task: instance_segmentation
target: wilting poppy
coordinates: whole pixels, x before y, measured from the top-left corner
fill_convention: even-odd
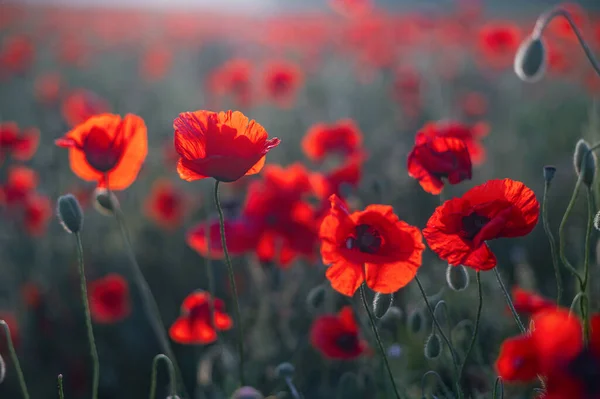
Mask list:
[[[310,339],[313,346],[328,358],[348,360],[357,358],[366,351],[367,345],[365,341],[360,338],[358,325],[355,319],[351,306],[345,306],[338,314],[334,315],[329,314],[320,316],[312,323],[310,334]]]
[[[0,186],[0,204],[13,205],[23,204],[26,199],[35,189],[38,183],[38,176],[35,170],[22,166],[13,166],[8,169],[6,184]]]
[[[497,22],[490,23],[482,27],[479,33],[478,46],[480,52],[487,65],[494,68],[506,68],[511,66],[514,60],[515,54],[522,40],[522,35],[519,28],[512,23]]]
[[[422,188],[427,192],[436,195],[441,193],[444,185],[443,179],[447,179],[449,184],[457,184],[465,180],[470,180],[472,176],[472,168],[470,156],[467,146],[463,140],[453,137],[446,137],[442,136],[432,137],[427,136],[425,133],[419,132],[415,139],[415,145],[408,156],[407,166],[409,175],[418,180]]]
[[[302,82],[302,72],[298,66],[292,63],[285,61],[273,61],[265,67],[264,81],[266,92],[270,98],[282,106],[290,106],[294,98],[296,93]]]
[[[323,263],[329,265],[326,275],[335,290],[351,297],[363,282],[374,291],[382,293],[392,293],[405,286],[414,278],[421,263],[422,253],[425,247],[419,229],[398,219],[391,206],[381,205],[370,205],[365,210],[350,214],[340,199],[333,194],[330,199],[331,205],[330,213],[324,218],[320,228],[321,252]]]
[[[233,324],[232,319],[224,312],[224,304],[222,300],[217,298],[212,299],[209,293],[202,291],[198,291],[191,294],[184,299],[181,309],[182,314],[171,326],[169,330],[169,335],[173,341],[183,344],[208,344],[214,342],[217,338],[217,330],[228,330],[232,328]],[[214,307],[214,313],[211,311]]]
[[[107,102],[96,94],[88,90],[82,89],[77,89],[70,92],[63,101],[62,106],[62,113],[63,117],[69,126],[74,127],[86,121],[91,117],[97,115],[104,114],[109,111],[110,108]]]
[[[115,273],[111,273],[88,284],[88,293],[90,305],[90,310],[92,318],[95,322],[107,324],[118,322],[126,318],[131,312],[131,303],[128,282],[120,275]]]
[[[264,166],[266,154],[281,142],[278,138],[269,139],[266,130],[254,120],[250,120],[239,111],[215,112],[201,110],[201,111],[181,113],[174,121],[175,136],[174,140],[175,148],[180,157],[177,167],[177,171],[182,179],[189,181],[212,177],[219,181],[232,182],[244,176],[258,173]]]
[[[69,132],[61,139],[56,140],[56,146],[68,148],[71,168],[76,175],[87,181],[97,181],[100,187],[105,187],[109,183],[110,189],[121,190],[126,188],[134,182],[147,154],[147,132],[143,119],[131,113],[122,118],[118,115],[110,114],[103,114],[92,117]]]
[[[356,124],[351,119],[345,119],[332,124],[319,123],[312,126],[305,135],[302,141],[302,148],[306,156],[313,161],[321,161],[328,155],[332,153],[340,153],[343,155],[349,156],[360,152],[362,143],[362,134]]]
[[[32,193],[26,197],[23,206],[23,227],[28,234],[35,237],[39,236],[45,233],[48,224],[52,216],[52,207],[50,199],[47,197],[36,193]]]
[[[8,122],[4,123],[0,123],[0,164],[3,162],[4,158],[8,155],[17,160],[24,161],[31,159],[38,147],[40,134],[39,130],[35,128],[20,130],[17,124],[12,122]]]
[[[486,123],[478,123],[473,125],[469,125],[454,121],[440,121],[436,122],[430,122],[424,125],[420,131],[431,137],[441,136],[444,137],[454,137],[463,140],[468,147],[471,160],[474,165],[480,165],[485,159],[485,148],[481,145],[480,140],[487,134],[489,129]]]
[[[181,224],[185,215],[187,203],[185,195],[181,192],[168,180],[164,179],[160,179],[155,182],[152,187],[151,192],[145,203],[145,212],[152,220],[162,227],[170,230],[175,229]]]
[[[462,197],[449,200],[437,208],[429,220],[423,234],[430,248],[441,258],[453,265],[463,265],[479,270],[487,270],[496,266],[496,258],[485,241],[497,238],[519,237],[529,234],[537,224],[539,213],[539,204],[533,191],[520,182],[509,179],[492,180],[468,190]]]
[[[556,307],[556,304],[552,301],[545,298],[535,293],[523,289],[519,287],[515,287],[512,291],[512,298],[513,304],[517,312],[530,314],[534,314],[543,310]]]

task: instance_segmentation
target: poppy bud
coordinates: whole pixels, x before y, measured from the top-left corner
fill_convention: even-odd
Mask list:
[[[295,370],[294,366],[287,362],[285,362],[278,365],[275,370],[275,374],[276,374],[278,378],[280,378],[284,379],[293,377]]]
[[[577,142],[574,154],[574,167],[577,174],[588,187],[590,187],[593,181],[595,175],[596,165],[596,158],[594,153],[590,153],[590,146],[585,140],[581,139]]]
[[[6,364],[1,354],[0,356],[0,384],[4,381],[6,374]]]
[[[441,341],[438,335],[433,332],[428,338],[425,343],[424,352],[425,357],[430,360],[435,359],[440,355],[442,347]]]
[[[59,197],[57,203],[57,215],[61,224],[66,231],[71,234],[75,234],[81,231],[83,224],[83,213],[80,205],[76,197],[71,194],[67,194]]]
[[[547,165],[548,166],[544,166],[543,173],[544,178],[546,182],[546,183],[550,183],[553,179],[555,175],[556,169],[556,167],[555,166]]]
[[[413,311],[410,315],[408,319],[408,324],[409,332],[413,334],[418,334],[422,331],[425,321],[424,322],[424,317],[421,310],[419,309]]]
[[[393,294],[382,294],[378,292],[374,295],[373,304],[373,310],[376,318],[381,319],[387,312],[393,304]]]
[[[119,203],[117,197],[111,191],[110,198],[106,189],[102,188],[97,188],[94,192],[94,206],[97,211],[102,214],[106,216],[110,216],[114,215],[114,206],[119,207]]]
[[[264,399],[264,397],[259,391],[252,387],[248,386],[244,386],[236,390],[232,395],[230,399]]]
[[[460,265],[454,266],[449,264],[446,271],[446,278],[448,286],[453,290],[459,292],[464,290],[468,287],[469,283],[469,276],[468,272],[464,266]]]
[[[306,298],[306,306],[309,311],[313,311],[318,309],[324,304],[325,298],[326,289],[324,285],[318,285],[310,290]]]
[[[595,215],[593,223],[595,228],[598,230],[600,230],[600,211]]]
[[[530,36],[523,41],[516,54],[514,62],[514,70],[518,77],[523,81],[531,83],[539,81],[545,73],[547,61],[546,60],[547,56],[545,46],[540,36]]]

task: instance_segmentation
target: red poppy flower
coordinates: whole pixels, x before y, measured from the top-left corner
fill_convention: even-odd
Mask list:
[[[69,126],[74,127],[86,121],[93,116],[109,112],[110,107],[106,101],[93,92],[83,89],[76,89],[69,93],[63,101],[62,108],[62,113],[63,117]]]
[[[22,204],[30,194],[34,191],[38,183],[38,175],[34,170],[23,166],[13,166],[8,169],[6,185],[0,187],[0,204],[5,204],[9,205]]]
[[[313,161],[322,161],[324,157],[332,153],[341,153],[344,155],[349,156],[358,152],[362,144],[362,134],[356,124],[351,119],[345,119],[329,125],[321,123],[313,125],[308,131],[302,141],[302,148],[306,156]]]
[[[40,134],[39,130],[35,128],[31,128],[20,131],[16,123],[9,122],[5,123],[0,123],[0,164],[2,163],[6,154],[19,161],[25,161],[31,159],[35,153],[38,147]]]
[[[5,37],[0,52],[0,65],[12,72],[18,73],[23,72],[31,66],[35,55],[35,49],[32,40],[25,36],[15,35]]]
[[[484,115],[487,111],[488,107],[488,103],[487,99],[483,93],[473,91],[467,93],[463,96],[461,100],[461,104],[462,110],[465,115],[469,117],[479,117]]]
[[[217,330],[228,330],[232,328],[233,324],[232,319],[224,311],[224,302],[216,297],[212,302],[214,309],[214,317],[211,317],[211,295],[202,291],[198,291],[191,294],[184,299],[181,310],[182,314],[172,325],[169,330],[169,335],[173,341],[183,344],[208,344],[214,342],[217,338]]]
[[[352,187],[357,187],[360,182],[362,175],[362,166],[364,158],[361,154],[350,158],[342,165],[324,175],[317,173],[312,174],[310,179],[313,189],[318,198],[328,200],[333,193],[339,197],[343,197],[341,190],[344,185]],[[330,207],[329,203],[327,200],[327,211]]]
[[[333,194],[330,199],[331,207],[329,215],[325,217],[320,228],[321,254],[324,265],[330,265],[325,274],[336,291],[351,297],[364,281],[374,291],[382,293],[392,293],[408,284],[415,276],[420,265],[424,247],[419,229],[398,219],[391,206],[381,205],[370,205],[363,211],[350,214],[338,197]]]
[[[555,303],[533,292],[527,291],[519,287],[515,287],[512,291],[512,298],[513,304],[517,312],[523,313],[534,314],[543,310],[556,307]]]
[[[129,114],[122,118],[118,115],[110,114],[103,114],[92,117],[69,132],[61,139],[56,140],[56,145],[69,149],[70,165],[74,173],[84,180],[98,182],[99,187],[107,187],[106,176],[108,176],[110,188],[116,190],[121,190],[126,188],[134,182],[147,154],[147,131],[143,120],[138,116]]]
[[[212,177],[219,181],[232,182],[244,176],[258,173],[264,166],[266,154],[281,142],[278,138],[268,139],[268,134],[262,126],[253,120],[249,120],[245,115],[238,111],[230,111],[217,113],[209,111],[184,112],[174,121],[175,137],[174,142],[176,150],[180,156],[177,168],[179,174],[182,179],[189,181]]]
[[[323,315],[317,318],[312,324],[310,334],[310,338],[312,345],[326,357],[333,359],[339,359],[346,360],[355,359],[365,352],[367,348],[367,343],[359,338],[359,329],[354,316],[351,306],[344,306],[337,315]]]
[[[129,288],[127,280],[120,275],[115,273],[111,273],[88,284],[88,294],[92,319],[98,323],[108,324],[118,322],[126,318],[131,312],[131,306]]]
[[[441,258],[453,265],[463,265],[479,270],[487,270],[496,266],[496,258],[485,242],[497,238],[517,237],[529,234],[537,224],[539,213],[539,204],[533,191],[520,182],[509,179],[492,180],[468,190],[462,197],[452,199],[437,208],[429,220],[423,234],[430,248]]]
[[[350,17],[355,17],[362,16],[368,13],[372,8],[372,0],[330,0],[329,3],[330,7],[335,11],[345,16]]]
[[[528,382],[535,379],[540,369],[535,346],[533,345],[529,336],[519,336],[505,340],[500,347],[500,352],[496,364],[496,369],[499,376],[504,380],[512,382]]]
[[[23,215],[23,220],[25,231],[30,235],[35,237],[43,235],[50,220],[53,214],[51,202],[49,198],[36,193],[32,193],[26,197],[24,204]]]
[[[171,67],[173,60],[173,54],[169,48],[165,46],[155,45],[147,49],[140,60],[140,72],[142,77],[150,82],[159,81],[165,77]]]
[[[219,96],[229,94],[231,94],[240,106],[249,106],[251,99],[251,79],[253,71],[252,65],[249,60],[241,59],[233,59],[228,61],[210,75],[208,85],[211,92]]]
[[[474,165],[480,165],[485,159],[485,150],[479,141],[487,134],[489,129],[486,123],[478,123],[471,126],[454,121],[440,121],[438,122],[431,122],[424,125],[420,131],[431,137],[441,136],[444,137],[454,137],[463,140],[468,147],[471,160]]]
[[[431,137],[420,131],[415,138],[415,145],[408,156],[407,166],[409,175],[418,180],[422,188],[427,192],[436,195],[441,193],[444,185],[442,178],[447,179],[448,183],[453,184],[457,184],[464,180],[470,180],[472,176],[472,168],[471,161],[468,149],[464,141],[454,137],[447,137],[443,136]]]
[[[56,73],[48,73],[38,77],[35,82],[35,95],[38,101],[47,105],[55,104],[59,99],[62,84],[62,80],[60,74]]]
[[[185,195],[181,192],[168,180],[161,179],[156,181],[153,185],[149,196],[145,203],[145,211],[147,215],[159,225],[164,228],[169,230],[173,230],[180,226],[185,215],[187,203]]]
[[[522,35],[519,28],[511,23],[496,22],[488,24],[481,28],[479,35],[478,47],[488,66],[499,69],[511,67],[515,54],[522,40]]]
[[[264,78],[265,80],[266,91],[270,98],[282,106],[287,107],[291,106],[296,93],[302,82],[302,72],[298,66],[292,63],[284,61],[273,61],[267,65]]]

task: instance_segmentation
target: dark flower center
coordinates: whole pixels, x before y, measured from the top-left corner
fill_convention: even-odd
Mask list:
[[[383,241],[378,231],[370,225],[362,224],[355,227],[355,236],[351,236],[346,239],[346,247],[349,249],[358,249],[360,252],[372,254],[376,253],[380,250]]]
[[[211,312],[210,313],[210,308],[208,303],[202,303],[193,307],[189,310],[188,317],[189,322],[201,321],[199,320],[209,321]]]
[[[476,212],[473,212],[467,216],[462,216],[462,229],[467,239],[472,240],[491,219],[485,216],[477,214]]]
[[[572,360],[568,367],[571,374],[581,382],[585,388],[585,391],[590,398],[595,397],[600,393],[600,360],[592,352],[588,347],[582,351],[576,358]]]
[[[121,158],[123,150],[122,145],[122,141],[119,136],[122,135],[121,126],[115,136],[112,140],[103,128],[93,127],[85,138],[82,148],[85,154],[86,159],[93,168],[103,173],[108,172],[116,166]]]
[[[116,309],[120,307],[123,301],[123,297],[120,291],[112,290],[103,292],[100,296],[100,301],[108,308],[112,309]]]
[[[349,332],[348,333],[344,333],[338,336],[335,341],[337,347],[345,352],[352,352],[358,347],[359,343],[358,337],[354,334]]]

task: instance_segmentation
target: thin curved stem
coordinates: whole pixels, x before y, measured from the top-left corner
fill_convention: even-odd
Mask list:
[[[460,385],[458,367],[458,359],[455,350],[447,336],[442,329],[435,315],[434,310],[431,305],[429,301],[422,285],[418,277],[419,276],[415,276],[415,280],[417,283],[424,300],[432,318],[442,337],[449,349],[452,357],[453,368],[454,372],[456,389],[456,393],[459,398],[463,398],[463,394]]]
[[[482,286],[480,273],[479,269],[476,273],[476,277],[478,288],[478,296],[479,302],[472,338],[463,360],[459,369],[459,380],[462,379],[462,375],[467,361],[470,354],[472,350],[475,345],[479,328],[480,321],[483,304]]]
[[[63,375],[61,374],[59,374],[57,378],[58,391],[59,399],[64,399],[63,377]]]
[[[559,227],[559,255],[563,264],[577,279],[581,287],[583,279],[579,273],[570,263],[566,257],[565,252],[565,243],[564,231],[568,217],[569,217],[575,204],[582,181],[581,173],[578,178],[570,200],[568,204],[564,215]]]
[[[436,316],[438,312],[438,307],[443,307],[445,312],[444,313],[447,326],[450,330],[450,321],[448,309],[446,302],[443,300],[439,300],[436,304],[433,311]],[[436,322],[432,321],[432,330],[434,329],[435,323]],[[451,331],[449,330],[448,335],[451,336]]]
[[[158,362],[162,359],[166,364],[168,369],[170,385],[170,393],[171,397],[175,397],[177,394],[177,389],[175,372],[173,364],[170,358],[163,354],[159,354],[154,357],[152,365],[151,380],[149,399],[155,399],[156,395],[157,378],[157,374]]]
[[[581,32],[574,22],[570,13],[566,10],[559,7],[542,14],[538,19],[534,28],[532,35],[535,38],[539,38],[543,33],[543,32],[550,22],[557,16],[563,16],[568,22],[576,36],[585,54],[596,73],[600,76],[600,66],[594,55],[581,33]]]
[[[365,284],[361,284],[360,289],[360,296],[364,307],[368,315],[369,321],[374,334],[380,351],[383,358],[386,369],[393,387],[394,392],[397,399],[400,399],[400,396],[389,363],[386,352],[377,329],[374,318],[372,314],[366,299],[366,295],[364,287]]]
[[[578,292],[573,299],[571,304],[569,313],[571,314],[574,312],[575,308],[575,307],[581,299],[585,294],[581,292]]]
[[[501,377],[497,377],[494,384],[493,393],[493,399],[496,399],[497,397],[497,390],[499,384],[501,389],[500,399],[503,399],[504,397],[504,385],[502,381]]]
[[[244,348],[243,344],[244,336],[242,327],[239,303],[233,268],[227,247],[224,223],[224,217],[218,194],[219,184],[219,180],[215,180],[214,193],[214,199],[219,215],[220,227],[221,241],[226,262],[229,280],[234,302],[234,307],[235,323],[237,324],[238,340],[238,351],[240,360],[239,365],[239,373],[241,386],[245,386],[244,371]]]
[[[514,319],[521,333],[525,333],[526,329],[521,321],[519,316],[515,308],[508,292],[506,288],[496,267],[493,268],[497,280],[500,287],[504,295],[506,301],[510,309]]]
[[[218,331],[216,327],[215,318],[215,310],[214,303],[216,296],[215,282],[211,259],[210,258],[211,245],[210,244],[210,228],[207,217],[206,228],[206,234],[207,256],[204,257],[204,263],[205,265],[208,283],[208,287],[211,298],[209,302],[210,309],[211,313],[210,321],[213,329],[216,333],[217,343],[219,339]]]
[[[81,295],[85,313],[85,318],[88,340],[90,347],[90,355],[92,359],[93,368],[92,391],[92,399],[96,399],[98,395],[99,379],[99,362],[93,329],[87,291],[87,284],[85,274],[83,248],[82,241],[80,233],[75,233],[77,244],[78,262],[79,266],[80,282]]]
[[[287,376],[285,379],[285,381],[290,391],[291,395],[294,399],[300,399],[300,395],[298,391],[293,382],[291,377]]]
[[[422,397],[425,398],[425,384],[426,378],[430,375],[431,375],[435,376],[438,381],[439,385],[442,387],[445,392],[445,394],[449,394],[450,390],[443,381],[441,377],[437,372],[433,370],[430,370],[425,373],[424,374],[421,379],[421,389]]]
[[[548,193],[550,186],[550,181],[545,182],[542,205],[542,219],[543,227],[549,241],[551,252],[553,267],[554,269],[557,287],[557,300],[556,298],[557,305],[560,305],[562,297],[563,288],[562,285],[562,280],[559,267],[559,262],[557,253],[556,248],[556,243],[550,227],[548,222],[547,205],[547,199]]]
[[[586,189],[588,209],[585,243],[584,266],[584,272],[583,281],[579,291],[583,293],[583,295],[580,300],[580,303],[582,315],[583,332],[584,342],[588,343],[589,339],[590,328],[589,321],[589,304],[588,297],[589,275],[590,254],[591,238],[591,234],[593,226],[593,222],[594,214],[592,194],[591,188]]]
[[[0,318],[0,324],[4,329],[8,346],[9,352],[16,371],[19,382],[20,388],[24,399],[29,399],[29,394],[28,390],[16,351],[14,345],[10,331],[10,329],[6,321]]]

